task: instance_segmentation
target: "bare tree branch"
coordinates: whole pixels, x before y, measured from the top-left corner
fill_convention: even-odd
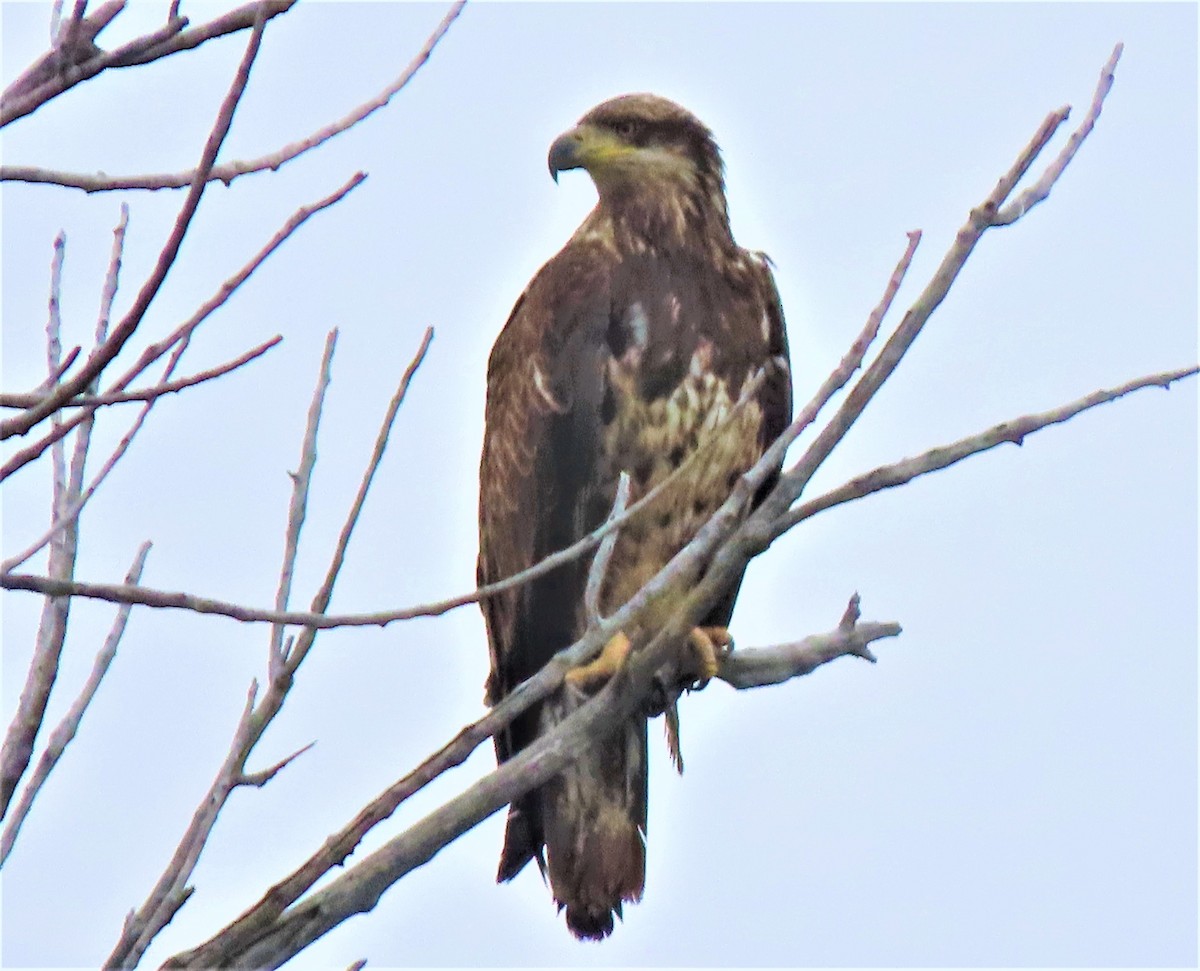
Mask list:
[[[60,61],[61,66],[36,87],[22,95],[7,93],[0,101],[0,128],[26,116],[81,82],[88,80],[108,68],[119,64],[123,59],[137,55],[165,41],[182,31],[187,24],[186,18],[177,18],[151,33],[138,38],[110,52],[104,52],[92,45],[65,52],[68,56]],[[85,56],[94,52],[94,56]]]
[[[881,638],[897,636],[902,632],[899,624],[859,623],[859,597],[857,592],[852,598],[845,614],[837,628],[825,634],[810,636],[800,641],[768,647],[744,649],[730,652],[720,659],[720,668],[717,677],[739,690],[782,683],[795,677],[807,675],[823,664],[842,656],[854,655],[874,663],[876,659],[868,645]]]
[[[124,0],[111,0],[82,22],[71,36],[59,38],[53,47],[6,89],[0,100],[0,127],[29,114],[76,85],[110,69],[144,64],[181,51],[194,48],[209,40],[252,27],[260,13],[266,22],[294,6],[295,0],[257,0],[198,27],[186,29],[189,20],[178,16],[178,3],[173,3],[165,26],[108,53],[94,45],[94,37],[125,8]],[[189,185],[192,180],[188,179],[180,187]]]
[[[180,906],[184,898],[171,897],[170,887],[180,888],[210,834],[225,800],[236,785],[263,785],[300,752],[260,773],[245,773],[245,763],[263,733],[281,709],[297,669],[314,643],[316,630],[304,630],[295,646],[285,657],[273,634],[270,655],[270,681],[261,703],[249,707],[239,724],[230,752],[216,781],[202,802],[169,867],[139,913],[147,913],[162,900],[177,899]],[[418,351],[408,366],[387,409],[371,457],[341,533],[326,577],[312,604],[316,612],[326,607],[372,480],[382,458],[394,420],[433,337],[432,328],[427,328]],[[326,347],[306,431],[300,466],[302,477],[309,473],[316,456],[316,432],[333,349],[332,335]],[[307,488],[300,488],[294,496],[290,515],[283,573],[288,573],[304,512],[296,512],[298,501],[302,507]],[[108,962],[114,967],[141,954],[126,943],[134,937],[128,926]],[[189,866],[187,873],[172,870],[183,865]]]
[[[326,393],[331,381],[332,360],[339,331],[335,328],[328,333],[322,358],[318,381],[310,404],[302,446],[301,460],[296,473],[290,473],[293,485],[285,536],[284,551],[275,603],[276,610],[285,610],[289,600],[300,535],[306,515],[309,489],[317,455],[316,446],[317,436]],[[282,672],[284,627],[277,624],[272,627],[269,649],[269,668],[272,681]]]
[[[1115,69],[1123,50],[1123,44],[1118,43],[1104,67],[1088,113],[1080,126],[1069,138],[1067,143],[1036,183],[1025,190],[1012,202],[998,211],[993,218],[992,225],[999,226],[1010,225],[1048,197],[1053,186],[1092,129],[1101,112],[1104,100],[1112,87]]]
[[[81,720],[114,658],[131,610],[131,605],[122,605],[118,610],[111,629],[95,660],[91,674],[65,716],[51,733],[44,751],[0,837],[0,867],[4,863],[12,849],[21,827],[41,789],[77,732]],[[141,546],[126,577],[126,583],[135,584],[139,581],[151,545],[148,541]]]
[[[236,781],[239,786],[251,786],[260,788],[268,783],[285,767],[315,746],[316,742],[314,741],[307,744],[268,768],[254,773],[247,773],[243,772],[239,774]]]
[[[0,819],[6,815],[17,785],[27,770],[37,736],[42,726],[50,694],[57,676],[70,608],[71,599],[46,597],[43,607],[33,653],[16,711],[8,727],[0,753]],[[62,268],[65,255],[65,236],[61,231],[54,240],[46,332],[47,372],[52,376],[60,370],[60,316]],[[56,534],[50,550],[47,571],[52,578],[69,579],[73,576],[77,550],[77,531],[73,528]],[[50,513],[51,522],[55,520],[68,500],[69,490],[62,447],[60,443],[52,450],[52,499]]]
[[[95,38],[125,7],[125,0],[109,0],[88,17],[77,22],[73,14],[70,22],[59,29],[54,26],[54,17],[52,12],[52,29],[51,48],[11,83],[0,96],[0,108],[7,108],[9,104],[29,94],[49,82],[69,67],[93,59],[102,53],[94,43]],[[67,36],[68,26],[71,30]]]
[[[601,612],[601,594],[608,567],[620,529],[613,529],[602,540],[590,566],[587,578],[584,601],[589,624],[598,625],[603,619]],[[622,471],[619,477],[614,503],[608,518],[610,522],[621,516],[627,507],[631,486],[631,481],[628,472]]]
[[[338,202],[365,180],[366,175],[360,171],[333,193],[318,202],[299,208],[268,243],[232,277],[225,281],[216,293],[187,321],[164,339],[147,348],[138,359],[114,385],[114,389],[123,388],[151,364],[174,346],[174,351],[160,380],[165,382],[176,367],[195,329],[228,299],[270,255],[312,215]],[[107,475],[123,455],[144,423],[157,398],[148,400],[131,427],[100,471],[81,495],[39,541],[18,555],[0,564],[0,574],[12,570],[37,552],[64,523],[76,517]],[[119,226],[120,240],[114,240],[114,261],[110,266],[110,273],[106,281],[104,307],[110,307],[116,287],[116,269],[119,265],[120,245],[123,241],[124,223]],[[87,418],[87,412],[80,412],[68,425],[79,423]],[[107,309],[102,309],[101,320],[107,324]]]
[[[787,529],[825,510],[883,490],[903,485],[917,477],[946,468],[972,456],[1006,443],[1022,445],[1026,436],[1049,426],[1065,422],[1084,411],[1118,399],[1138,390],[1151,387],[1169,388],[1173,382],[1197,375],[1200,367],[1191,367],[1153,374],[1129,381],[1113,389],[1100,390],[1057,408],[1024,416],[1001,423],[975,435],[927,451],[915,457],[879,467],[852,479],[840,486],[789,511],[780,525]]]
[[[153,271],[137,295],[132,306],[105,342],[91,354],[81,370],[72,378],[62,383],[47,400],[16,417],[0,422],[0,439],[25,434],[69,399],[84,390],[116,356],[135,331],[170,270],[203,194],[208,175],[231,124],[235,110],[243,93],[260,46],[264,21],[261,15],[254,27],[244,56],[206,143],[196,175],[170,235],[160,254]],[[0,480],[36,457],[39,452],[12,459],[0,471]]]
[[[251,688],[246,708],[238,724],[229,750],[215,778],[197,808],[169,863],[144,903],[123,929],[120,939],[108,959],[105,967],[134,967],[154,937],[166,926],[188,897],[183,892],[203,849],[230,794],[241,785],[262,785],[277,773],[293,756],[264,773],[261,782],[255,782],[245,772],[246,761],[266,725],[255,702],[257,687],[256,681]],[[299,470],[294,477],[296,485],[290,505],[280,595],[285,603],[307,500],[307,485],[316,461],[316,435],[330,378],[330,371],[337,333],[336,328],[327,337],[312,401],[307,418]],[[270,657],[270,681],[266,697],[283,696],[290,685],[284,686],[275,659],[279,651],[272,637]]]
[[[429,58],[437,45],[465,6],[466,0],[457,0],[432,33],[418,53],[395,80],[377,96],[354,109],[343,118],[316,131],[304,139],[291,143],[272,153],[252,160],[227,162],[214,167],[208,177],[210,181],[220,181],[227,185],[239,176],[268,170],[275,171],[288,162],[320,145],[357,124],[384,106],[407,85]],[[0,181],[15,181],[51,184],[63,187],[80,189],[88,193],[107,191],[137,189],[154,190],[186,187],[194,180],[197,171],[125,176],[94,175],[51,170],[33,166],[0,166]],[[193,31],[186,31],[169,42],[178,44]]]
[[[438,850],[503,806],[551,778],[614,725],[638,709],[651,689],[654,672],[673,648],[673,641],[691,618],[682,617],[632,657],[630,661],[600,692],[547,734],[357,864],[349,868],[312,896],[267,921],[264,911],[256,911],[253,924],[245,916],[204,945],[171,958],[163,968],[203,968],[233,964],[276,968],[349,916],[371,910],[385,891],[407,873],[431,859]],[[878,625],[877,637],[856,637],[847,632],[844,619],[838,630],[824,636],[827,658],[861,652],[867,641],[899,633],[897,625]],[[339,834],[327,840],[322,850],[332,867],[349,853]],[[833,645],[840,643],[845,649],[836,654]]]
[[[80,395],[67,402],[63,407],[97,407],[121,403],[144,402],[183,390],[223,376],[257,359],[282,341],[282,335],[276,335],[270,339],[248,350],[234,359],[184,378],[163,382],[148,388],[122,392],[114,392],[97,395]],[[0,393],[0,407],[25,408],[35,404],[44,396],[34,393],[24,393],[8,394]]]

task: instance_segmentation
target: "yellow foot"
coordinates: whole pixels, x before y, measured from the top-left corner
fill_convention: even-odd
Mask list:
[[[733,648],[733,638],[726,627],[695,627],[689,635],[689,643],[695,655],[698,668],[697,678],[699,682],[698,687],[702,687],[718,673],[721,659]]]
[[[575,668],[567,672],[564,679],[568,684],[578,688],[588,690],[602,685],[608,681],[624,663],[630,652],[632,646],[627,636],[623,632],[619,632],[610,639],[596,658],[587,664]]]

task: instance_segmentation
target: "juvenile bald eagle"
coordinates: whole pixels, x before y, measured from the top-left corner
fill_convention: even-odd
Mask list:
[[[599,526],[611,509],[620,472],[631,475],[631,504],[657,484],[703,443],[706,451],[645,513],[621,529],[600,595],[605,616],[621,606],[686,544],[790,419],[791,393],[786,337],[779,298],[765,256],[738,248],[729,229],[721,158],[711,132],[694,115],[662,97],[637,93],[601,103],[551,145],[548,161],[551,174],[583,167],[598,188],[598,204],[560,252],[542,267],[517,301],[489,356],[485,427],[481,465],[479,583],[487,584],[519,572]],[[536,858],[572,933],[583,940],[609,935],[625,901],[640,900],[644,886],[647,797],[647,720],[640,714],[619,727],[561,775],[511,806],[497,880],[509,880]],[[498,701],[584,633],[584,593],[589,561],[586,557],[517,588],[482,601],[490,648],[489,704]],[[518,717],[495,741],[498,761],[509,759],[566,715],[553,698]],[[706,628],[726,627],[741,578],[705,620]],[[751,399],[735,410],[742,387],[765,371]],[[581,686],[596,682],[596,665],[572,674]]]

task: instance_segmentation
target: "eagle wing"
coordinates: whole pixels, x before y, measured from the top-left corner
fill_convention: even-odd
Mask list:
[[[489,358],[484,442],[480,474],[480,549],[476,576],[482,586],[518,573],[577,540],[605,517],[615,496],[615,483],[601,482],[598,467],[608,319],[608,260],[592,246],[572,244],[543,266],[517,302]],[[495,703],[536,672],[559,650],[573,642],[582,628],[580,612],[589,559],[585,557],[521,586],[482,600],[492,665],[486,689],[488,703]],[[539,793],[534,793],[512,806],[498,879],[510,879],[533,857],[545,870]],[[541,706],[531,707],[494,738],[498,760],[502,762],[531,743],[543,731]]]

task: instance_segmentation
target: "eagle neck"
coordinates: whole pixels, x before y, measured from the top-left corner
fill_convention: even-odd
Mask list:
[[[689,188],[657,185],[649,187],[617,187],[602,193],[594,215],[610,233],[618,251],[630,253],[649,252],[671,253],[700,252],[712,259],[719,261],[736,250],[729,225],[724,194],[719,184],[714,186],[698,185]]]

